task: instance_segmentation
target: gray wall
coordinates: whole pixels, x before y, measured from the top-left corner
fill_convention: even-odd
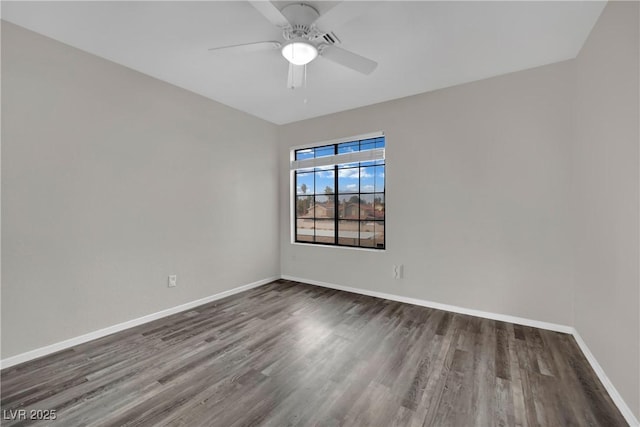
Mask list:
[[[2,352],[3,358],[279,274],[277,185],[276,126],[139,73],[4,22],[2,28]],[[168,274],[178,274],[178,288],[167,288]]]
[[[576,72],[575,123],[576,134],[572,150],[573,222],[575,226],[576,268],[575,326],[635,415],[640,419],[640,280],[638,267],[639,253],[639,194],[640,190],[639,161],[639,90],[640,63],[639,2],[609,2],[575,62]]]
[[[567,84],[573,71],[571,61],[539,68],[283,126],[280,130],[281,258],[282,274],[516,316],[568,325],[573,323],[573,299],[567,169],[571,128],[569,118],[571,89]],[[369,132],[383,129],[387,136],[387,251],[378,253],[339,248],[291,244],[288,158],[291,146]],[[392,264],[404,264],[404,279],[393,280]]]
[[[609,3],[577,59],[566,62],[279,127],[3,22],[2,33],[2,293],[2,357],[6,357],[280,273],[293,276],[575,326],[636,416],[640,416],[640,369],[639,210],[638,3]],[[375,252],[290,244],[289,147],[383,129],[387,135],[387,251]],[[404,279],[392,279],[391,264],[405,264]],[[178,273],[179,287],[166,289],[166,275]]]
[[[577,59],[570,61],[288,125],[280,127],[281,261],[282,274],[510,315],[575,326],[631,410],[640,418],[639,137],[639,4],[635,2],[610,2]],[[383,129],[387,135],[387,251],[378,253],[292,244],[289,229],[290,213],[288,160],[290,147]],[[404,280],[391,279],[391,264],[405,264]]]

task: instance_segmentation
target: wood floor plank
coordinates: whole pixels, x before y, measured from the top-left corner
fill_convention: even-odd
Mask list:
[[[0,373],[2,426],[259,426],[549,426],[623,426],[627,425],[571,336],[543,330],[422,307],[283,280],[279,281],[86,343],[43,358],[6,369]],[[57,420],[6,419],[17,410],[57,410]]]

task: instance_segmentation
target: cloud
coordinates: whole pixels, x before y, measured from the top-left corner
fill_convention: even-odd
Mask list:
[[[342,186],[340,190],[342,192],[358,192],[358,184],[349,184],[345,186]]]
[[[365,178],[369,178],[373,176],[372,174],[368,173],[366,169],[356,168],[350,168],[346,169],[339,169],[338,174],[340,178],[352,179]]]
[[[340,150],[340,154],[345,153],[349,153],[359,151],[356,146],[348,146],[344,147],[341,147]]]
[[[322,178],[333,178],[335,175],[335,173],[333,169],[331,170],[324,171],[320,172],[317,172],[317,177]]]

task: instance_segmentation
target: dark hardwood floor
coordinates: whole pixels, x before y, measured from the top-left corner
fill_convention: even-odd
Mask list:
[[[56,410],[56,421],[41,421],[37,425],[80,426],[162,425],[183,426],[286,426],[290,425],[429,426],[620,426],[627,425],[570,335],[484,319],[281,280],[271,284],[1,371],[3,425],[30,425],[32,420],[6,420],[19,409]]]

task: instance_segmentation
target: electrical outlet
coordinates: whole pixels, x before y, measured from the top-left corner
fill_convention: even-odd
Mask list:
[[[168,278],[168,287],[176,287],[177,285],[177,275],[169,275]]]
[[[403,265],[401,264],[398,265],[393,265],[393,269],[392,272],[394,279],[402,279]]]

